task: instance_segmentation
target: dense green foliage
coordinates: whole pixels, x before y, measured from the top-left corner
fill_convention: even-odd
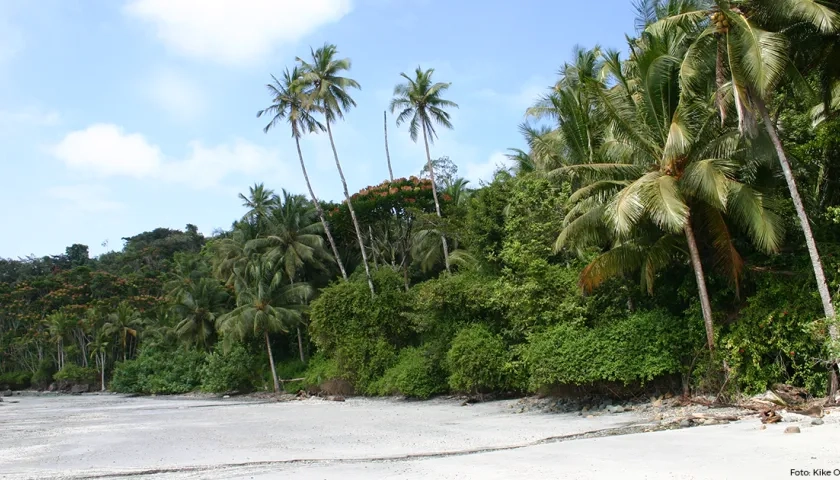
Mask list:
[[[448,384],[453,390],[461,392],[474,393],[503,390],[509,385],[504,372],[509,355],[505,343],[499,336],[494,334],[484,325],[476,324],[464,328],[456,334],[446,358],[450,373]]]
[[[432,68],[401,75],[390,108],[427,157],[417,177],[390,178],[353,194],[342,180],[345,200],[339,204],[319,201],[307,180],[307,197],[257,184],[239,196],[245,211],[228,229],[205,238],[190,224],[183,231],[161,228],[126,238],[122,250],[90,259],[87,246],[77,244],[52,257],[0,260],[0,386],[47,389],[53,382],[97,384],[102,377],[111,391],[156,394],[305,389],[425,398],[442,393],[523,393],[564,388],[644,388],[662,380],[683,382],[682,389],[754,393],[782,381],[825,394],[840,347],[828,292],[840,291],[840,103],[838,70],[816,53],[834,45],[839,27],[818,18],[838,18],[839,2],[794,0],[766,9],[772,2],[705,0],[640,1],[637,30],[624,51],[577,48],[555,83],[527,111],[522,131],[526,148],[510,150],[511,168],[499,168],[491,181],[476,186],[457,176],[457,159],[431,157],[437,128],[452,128],[447,82],[438,82]],[[268,119],[267,132],[282,128],[295,138],[327,132],[338,156],[330,129],[355,105],[349,59],[338,58],[335,46],[327,44],[268,84],[271,104],[257,115]],[[812,237],[823,257],[810,255],[805,242]]]
[[[702,325],[698,322],[691,324],[680,318],[661,311],[654,310],[634,314],[615,322],[589,329],[567,324],[560,324],[532,336],[523,356],[529,368],[531,389],[539,389],[556,385],[585,385],[599,382],[644,383],[662,376],[684,373],[683,369],[690,363],[694,348],[702,342]]]
[[[111,389],[118,392],[156,394],[176,394],[189,392],[198,388],[202,383],[201,372],[205,354],[200,351],[179,349],[174,351],[167,351],[152,349],[144,349],[136,359],[117,363],[110,386]]]

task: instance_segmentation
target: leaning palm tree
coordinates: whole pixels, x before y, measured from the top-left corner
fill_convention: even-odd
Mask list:
[[[347,90],[351,88],[360,89],[359,83],[352,79],[340,75],[351,68],[351,63],[349,58],[341,59],[337,58],[338,51],[335,45],[326,44],[316,50],[311,50],[311,63],[298,57],[297,61],[301,64],[302,78],[308,88],[306,93],[317,106],[324,116],[326,129],[328,134],[336,166],[342,183],[345,199],[355,230],[361,254],[366,277],[371,293],[375,295],[375,290],[372,280],[362,233],[351,199],[346,181],[337,152],[330,124],[343,117],[345,112],[356,105]]]
[[[394,87],[394,97],[391,101],[390,108],[392,113],[399,111],[396,121],[397,125],[408,122],[411,139],[416,142],[421,131],[423,136],[427,161],[427,166],[430,176],[437,217],[442,217],[435,178],[435,174],[429,149],[429,142],[433,143],[437,136],[434,123],[449,129],[453,128],[446,108],[458,108],[457,104],[442,97],[443,93],[450,87],[451,83],[433,83],[432,78],[435,69],[422,70],[418,65],[413,79],[404,73],[399,74],[407,81]],[[450,271],[449,250],[445,234],[441,232],[441,240],[446,271]]]
[[[811,226],[784,148],[766,105],[775,89],[789,70],[789,41],[783,34],[765,29],[769,25],[791,26],[797,24],[806,24],[823,33],[835,33],[840,31],[840,15],[825,2],[813,0],[697,0],[697,8],[690,8],[649,25],[649,32],[676,28],[694,35],[694,41],[686,55],[681,68],[681,76],[685,93],[692,94],[703,93],[711,81],[717,86],[717,100],[721,121],[725,121],[728,109],[733,102],[737,114],[741,133],[752,137],[756,135],[760,119],[774,147],[805,238],[825,316],[831,321],[830,335],[833,342],[840,341],[840,334],[834,322],[836,314]],[[836,370],[832,369],[832,389],[837,389]]]
[[[258,260],[250,269],[247,276],[238,278],[236,284],[237,308],[217,319],[217,329],[225,335],[226,340],[235,339],[245,339],[252,336],[263,337],[267,349],[275,392],[279,392],[280,387],[270,342],[270,334],[288,331],[289,326],[299,322],[302,307],[305,301],[311,294],[311,287],[305,283],[289,284],[284,282],[282,272],[274,272],[270,266]]]
[[[588,87],[598,98],[611,123],[600,153],[605,162],[565,166],[562,171],[580,176],[582,185],[570,198],[572,206],[557,242],[558,249],[568,245],[580,247],[609,244],[609,250],[596,258],[581,273],[581,283],[586,291],[595,288],[607,278],[628,272],[642,270],[642,284],[650,290],[655,273],[678,252],[682,237],[687,245],[690,263],[695,274],[709,348],[714,349],[714,325],[698,237],[708,235],[718,261],[737,283],[743,261],[733,245],[728,223],[740,226],[758,248],[766,252],[777,251],[781,239],[780,228],[775,215],[768,209],[763,195],[738,180],[739,144],[737,132],[729,132],[714,119],[715,111],[703,102],[679,101],[679,60],[684,49],[684,35],[667,33],[660,35],[645,33],[635,44],[631,58],[620,71],[611,71],[614,76],[633,74],[628,81],[610,79],[611,89],[600,82],[591,82]]]
[[[317,212],[343,278],[347,281],[348,277],[321,205],[313,189],[307,172],[300,145],[300,138],[305,133],[310,133],[323,129],[323,126],[312,114],[320,109],[304,92],[303,74],[297,67],[290,71],[286,68],[281,81],[272,75],[273,83],[266,85],[273,98],[273,103],[268,107],[257,112],[257,118],[267,115],[271,116],[271,121],[263,128],[266,133],[285,119],[291,127],[291,133],[295,141],[302,172],[313,204]]]

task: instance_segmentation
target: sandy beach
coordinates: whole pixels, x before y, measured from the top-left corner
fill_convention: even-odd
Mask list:
[[[839,478],[840,411],[826,416],[823,425],[780,423],[763,428],[757,416],[728,424],[588,438],[585,432],[615,433],[657,424],[648,413],[634,411],[590,417],[576,413],[519,412],[516,399],[463,406],[453,398],[419,402],[390,399],[349,398],[344,403],[317,399],[283,402],[236,399],[194,399],[108,395],[60,396],[22,396],[6,397],[0,408],[0,479],[143,478],[214,479],[267,479],[271,478],[322,479],[419,478],[429,479],[594,478],[706,479],[791,478],[791,470],[825,469]],[[785,427],[799,425],[802,433],[785,434]]]

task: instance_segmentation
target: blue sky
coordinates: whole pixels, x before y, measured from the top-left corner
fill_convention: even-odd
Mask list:
[[[122,247],[121,238],[158,227],[181,228],[192,222],[205,234],[227,226],[244,212],[236,195],[259,181],[271,188],[305,193],[293,141],[284,127],[266,135],[255,112],[271,103],[264,84],[314,47],[330,42],[354,62],[350,74],[363,88],[353,95],[359,105],[333,130],[351,192],[387,178],[381,120],[400,72],[410,72],[418,66],[435,68],[435,80],[453,82],[448,97],[461,106],[453,114],[454,131],[441,132],[432,156],[448,155],[459,167],[459,174],[476,183],[491,176],[507,148],[523,146],[517,130],[525,109],[548,85],[575,45],[624,48],[624,33],[633,30],[633,12],[630,0],[592,0],[588,2],[395,0],[155,0],[0,0],[0,167],[5,185],[0,191],[0,223],[7,234],[0,236],[0,257],[56,254],[72,243],[87,243],[94,255]],[[305,137],[303,149],[317,195],[337,201],[342,193],[326,135]],[[405,128],[397,128],[389,116],[389,139],[395,176],[418,174],[424,162],[423,146],[412,143]]]

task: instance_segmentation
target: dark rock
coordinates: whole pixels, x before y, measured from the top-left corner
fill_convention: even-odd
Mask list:
[[[680,427],[682,428],[686,428],[691,426],[691,421],[688,419],[683,419],[680,423]]]
[[[76,384],[71,387],[70,392],[70,393],[75,394],[77,394],[86,393],[90,391],[90,386],[87,384]]]
[[[9,389],[0,392],[0,396],[5,396],[7,397],[12,396],[13,392]]]

